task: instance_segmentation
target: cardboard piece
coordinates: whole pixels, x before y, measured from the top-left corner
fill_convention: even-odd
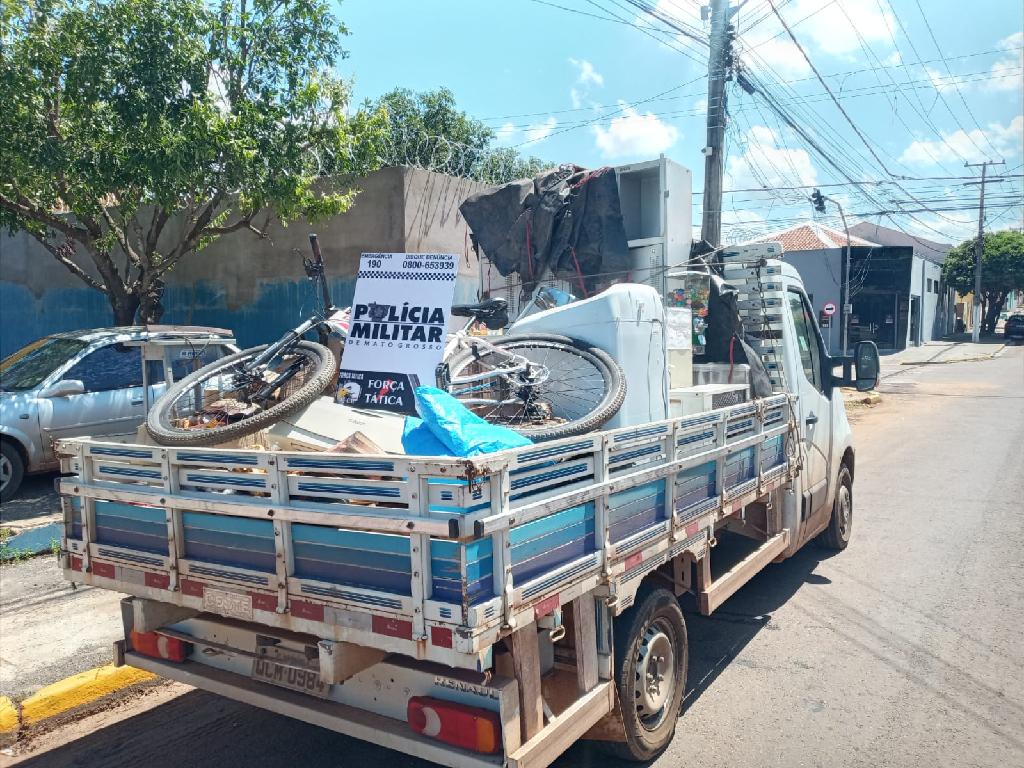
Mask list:
[[[270,447],[288,451],[333,451],[337,445],[358,432],[374,444],[384,453],[403,454],[402,439],[405,417],[385,412],[357,409],[335,403],[331,397],[321,397],[305,409],[283,419],[269,429],[266,439]]]

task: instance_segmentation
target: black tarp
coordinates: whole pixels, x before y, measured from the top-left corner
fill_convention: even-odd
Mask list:
[[[772,394],[771,381],[759,356],[750,344],[757,343],[757,339],[744,333],[737,300],[738,296],[736,289],[712,273],[708,307],[705,353],[694,357],[694,363],[722,363],[745,364],[750,365],[751,387],[755,397],[765,397]]]
[[[474,243],[484,252],[501,275],[518,274],[524,291],[528,293],[547,270],[580,286],[584,294],[592,293],[600,279],[594,276],[628,272],[630,267],[627,240],[622,220],[615,172],[610,167],[589,171],[574,165],[565,165],[534,178],[512,182],[485,190],[466,199],[459,208],[472,232]]]

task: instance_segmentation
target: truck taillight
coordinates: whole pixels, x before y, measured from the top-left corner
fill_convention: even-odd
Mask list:
[[[498,713],[427,697],[413,697],[408,701],[407,718],[410,727],[416,732],[462,748],[485,754],[498,753],[501,747],[501,725]]]
[[[132,631],[130,637],[132,649],[146,656],[182,663],[192,650],[192,645],[177,638],[171,637],[155,632],[149,632],[143,633]]]

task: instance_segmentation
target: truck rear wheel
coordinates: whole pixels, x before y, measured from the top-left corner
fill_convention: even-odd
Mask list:
[[[667,748],[673,737],[685,689],[688,660],[688,644],[684,618],[676,598],[670,591],[661,588],[649,589],[641,588],[636,603],[615,621],[615,643],[616,684],[626,737],[626,742],[608,744],[618,757],[639,762],[652,760]]]
[[[853,506],[852,477],[848,468],[844,463],[841,467],[838,477],[838,483],[832,513],[828,525],[817,537],[816,542],[824,548],[840,552],[846,548],[851,538],[853,517]]]

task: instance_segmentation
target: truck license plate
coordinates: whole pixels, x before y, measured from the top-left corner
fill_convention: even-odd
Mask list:
[[[314,671],[284,665],[265,659],[254,659],[251,677],[255,680],[268,683],[289,689],[304,692],[320,698],[327,698],[330,687],[322,682],[318,673]]]

